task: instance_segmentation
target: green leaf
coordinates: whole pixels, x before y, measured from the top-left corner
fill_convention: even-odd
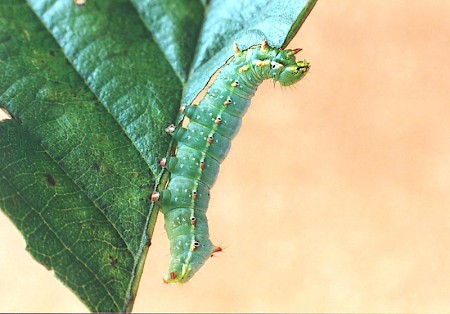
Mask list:
[[[234,39],[244,49],[267,39],[273,46],[286,46],[315,4],[315,0],[287,1],[238,0],[234,1],[137,0],[89,1],[83,6],[76,6],[73,0],[0,0],[0,104],[13,118],[0,123],[0,206],[26,238],[27,248],[36,260],[55,273],[93,311],[131,311],[154,226],[157,213],[149,198],[154,188],[165,180],[158,166],[159,160],[171,151],[170,138],[164,132],[164,127],[176,119],[180,103],[191,103],[212,76],[232,54]]]

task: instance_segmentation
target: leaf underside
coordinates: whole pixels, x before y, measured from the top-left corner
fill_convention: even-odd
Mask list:
[[[317,0],[287,1],[238,0],[234,1],[137,0],[89,1],[83,6],[76,6],[73,0],[0,0],[0,107],[13,118],[0,123],[0,206],[25,237],[28,250],[38,262],[50,269],[93,311],[131,311],[157,215],[149,197],[155,186],[162,183],[158,161],[170,151],[170,138],[164,132],[164,127],[176,120],[180,103],[191,103],[212,76],[232,54],[235,39],[243,49],[267,39],[272,46],[284,47],[293,37]]]

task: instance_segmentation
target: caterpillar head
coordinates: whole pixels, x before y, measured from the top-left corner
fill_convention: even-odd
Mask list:
[[[310,69],[310,63],[305,60],[296,61],[294,55],[301,50],[299,49],[292,50],[288,50],[280,51],[279,57],[271,62],[271,70],[272,78],[277,81],[283,86],[288,86],[294,84],[302,79]]]

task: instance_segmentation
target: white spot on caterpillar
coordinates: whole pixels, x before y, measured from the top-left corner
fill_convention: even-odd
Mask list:
[[[275,61],[272,61],[271,64],[272,69],[278,70],[277,69],[284,67],[284,65]]]

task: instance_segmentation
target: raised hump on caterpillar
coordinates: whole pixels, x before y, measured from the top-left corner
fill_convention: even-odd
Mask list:
[[[169,278],[171,279],[169,280],[165,278],[163,278],[163,283],[168,284],[175,280],[176,280],[177,276],[178,275],[174,272],[171,272]]]
[[[213,257],[215,253],[218,253],[223,251],[224,249],[220,246],[216,246],[212,253],[210,257]]]
[[[234,50],[235,54],[241,54],[242,52],[238,46],[237,42],[235,40],[234,42]]]
[[[249,107],[251,98],[262,80],[272,79],[284,86],[292,85],[302,79],[311,67],[306,60],[296,61],[295,55],[300,52],[300,48],[283,50],[269,45],[266,39],[261,44],[242,50],[234,41],[234,55],[220,71],[215,81],[208,89],[202,101],[197,105],[182,104],[179,109],[181,118],[180,123],[170,125],[164,130],[175,140],[177,145],[171,157],[161,159],[159,165],[170,172],[170,180],[164,189],[152,193],[151,200],[158,203],[165,220],[165,228],[170,241],[172,259],[169,266],[169,270],[162,280],[166,283],[185,283],[198,271],[208,258],[223,250],[223,246],[214,246],[210,240],[206,215],[209,203],[210,191],[216,180],[220,164],[228,153],[232,139],[240,128],[242,118]]]
[[[176,128],[175,124],[170,124],[169,126],[165,128],[165,132],[170,134],[174,132],[176,129]]]
[[[151,201],[153,202],[157,202],[159,200],[160,194],[159,192],[155,191],[153,191],[151,197]]]

